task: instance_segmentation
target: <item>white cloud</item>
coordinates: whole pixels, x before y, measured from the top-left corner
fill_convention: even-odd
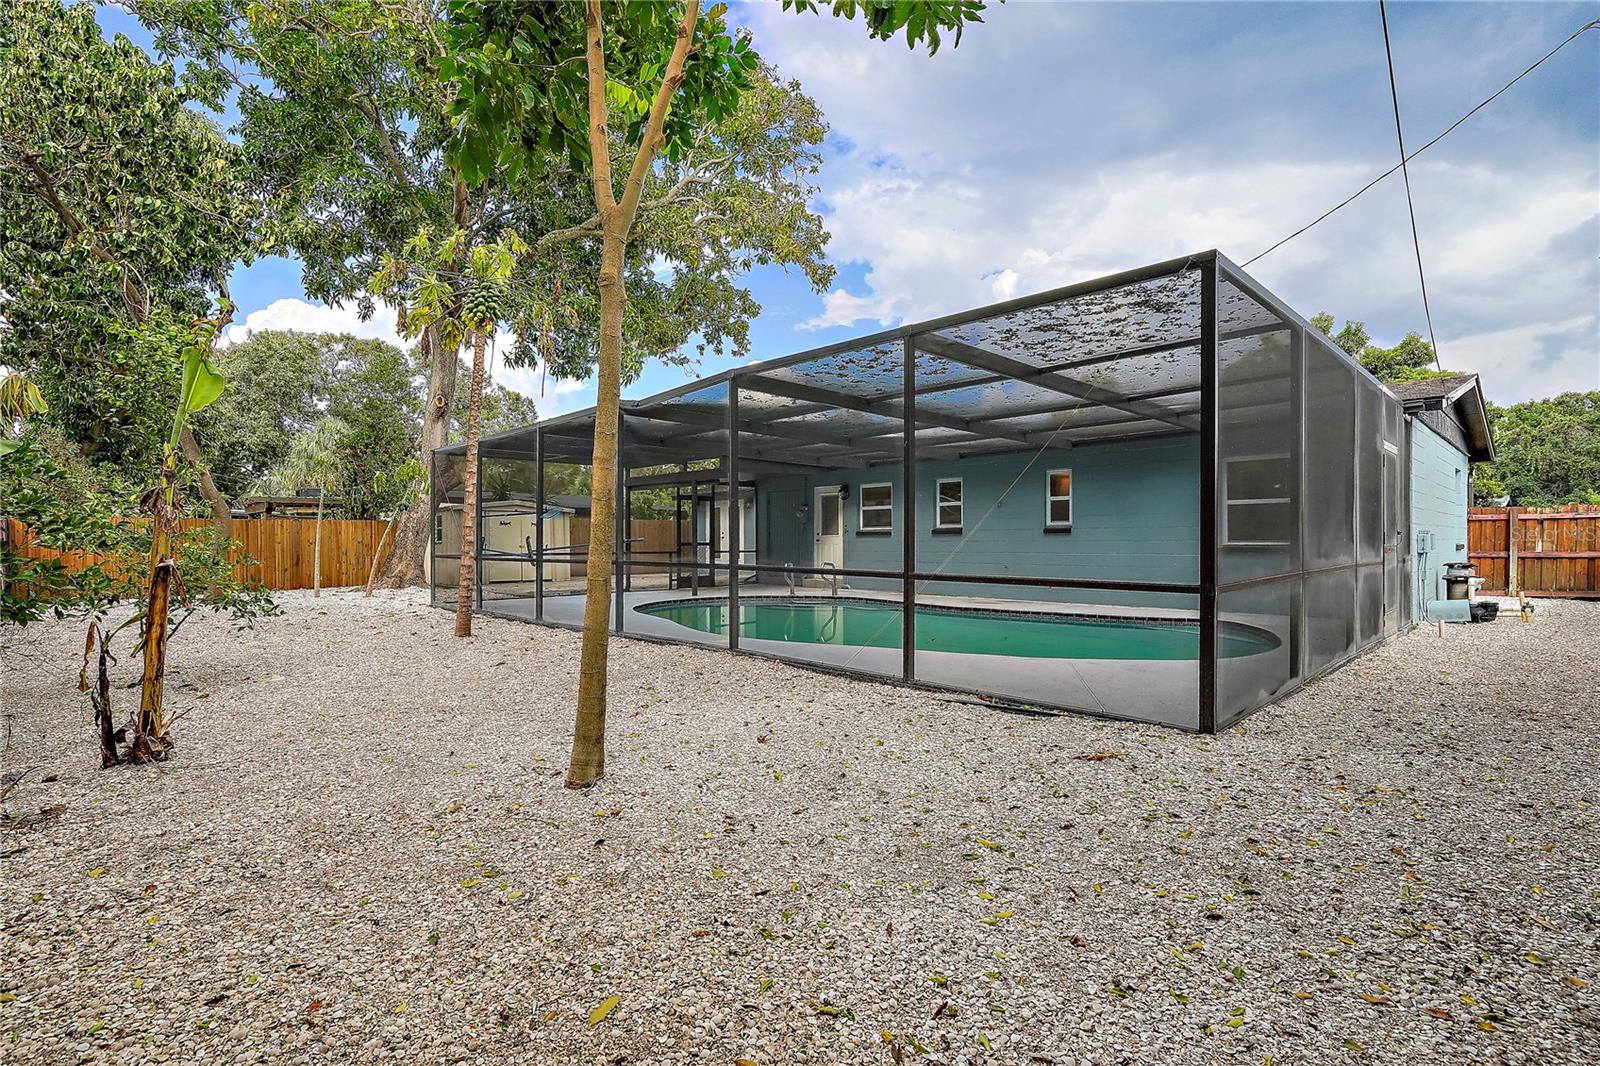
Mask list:
[[[591,406],[595,403],[595,379],[573,380],[550,377],[541,373],[540,368],[525,369],[496,366],[492,376],[497,383],[520,392],[534,400],[541,419]]]
[[[747,11],[764,54],[817,98],[834,129],[819,198],[835,263],[860,266],[861,278],[827,294],[801,330],[910,322],[1215,246],[1241,263],[1340,201],[1392,163],[1395,144],[1381,50],[1371,52],[1371,26],[1338,4],[1297,7],[1294,27],[1261,24],[1250,9],[1214,4],[1177,9],[1160,25],[1125,8],[1017,4],[990,10],[959,47],[929,56],[868,40],[858,23],[793,16],[770,6]],[[1410,168],[1433,315],[1446,365],[1481,368],[1490,397],[1500,400],[1595,385],[1600,344],[1590,317],[1600,300],[1600,176],[1591,89],[1563,106],[1550,85],[1583,70],[1585,41],[1469,122]],[[1296,309],[1362,319],[1385,344],[1425,327],[1403,189],[1398,174],[1250,269]],[[1437,131],[1567,33],[1568,12],[1430,7],[1396,28],[1409,68],[1403,85],[1409,131],[1420,141]]]
[[[382,340],[403,348],[410,346],[396,331],[394,311],[381,308],[368,321],[362,321],[354,303],[337,307],[296,298],[283,298],[275,301],[263,308],[252,311],[226,331],[225,339],[228,344],[240,343],[255,332],[266,330],[295,330],[305,332],[345,333],[361,338]]]
[[[1562,344],[1560,338],[1573,335],[1593,339],[1600,335],[1600,316],[1588,315],[1557,321],[1537,323],[1468,336],[1440,339],[1441,352],[1447,353],[1452,366],[1478,372],[1485,383],[1495,382],[1496,390],[1492,398],[1501,403],[1511,403],[1573,391],[1600,390],[1600,360],[1579,345]],[[1540,366],[1538,374],[1528,373],[1531,363]]]
[[[225,332],[225,344],[238,344],[256,332],[266,330],[290,330],[347,334],[361,338],[381,340],[402,348],[410,348],[413,342],[400,338],[392,310],[382,308],[364,323],[353,305],[337,307],[295,298],[284,298],[251,312]],[[496,334],[489,363],[490,378],[496,383],[524,394],[535,400],[540,416],[544,417],[593,405],[594,381],[570,381],[562,379],[541,379],[540,371],[507,367],[497,355],[508,350],[515,340],[511,333],[502,331]],[[463,357],[470,357],[470,351],[464,350]]]
[[[797,328],[803,330],[814,330],[837,326],[847,326],[866,321],[871,321],[886,325],[891,324],[899,318],[894,306],[898,301],[892,296],[857,296],[842,289],[835,289],[823,295],[823,312],[800,323]]]

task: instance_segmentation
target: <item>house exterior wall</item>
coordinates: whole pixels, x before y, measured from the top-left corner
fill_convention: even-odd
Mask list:
[[[1413,576],[1418,586],[1413,595],[1412,621],[1424,619],[1427,601],[1445,597],[1442,575],[1445,563],[1466,561],[1469,467],[1468,457],[1421,420],[1412,417],[1409,421],[1411,435],[1410,480]],[[1434,550],[1425,556],[1417,550],[1417,534],[1425,531],[1433,533]]]
[[[1010,576],[1191,582],[1198,581],[1199,446],[1197,437],[1188,436],[1082,446],[1070,449],[917,464],[917,568],[922,571]],[[844,510],[844,565],[846,569],[899,569],[902,561],[902,468],[898,464],[810,476],[761,479],[765,501],[759,516],[758,550],[763,563],[811,565],[814,513],[797,522],[794,501],[810,503],[815,486],[843,484],[850,489]],[[930,582],[928,593],[1174,607],[1196,607],[1194,597]],[[888,482],[894,490],[894,528],[890,534],[863,533],[860,529],[861,486]],[[1072,523],[1070,531],[1046,530],[1046,473],[1062,469],[1072,470]],[[956,477],[963,481],[963,532],[934,534],[937,480]],[[884,587],[893,582],[855,577],[847,582],[857,588]]]

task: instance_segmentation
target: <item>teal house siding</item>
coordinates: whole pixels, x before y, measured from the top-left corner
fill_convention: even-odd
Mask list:
[[[1427,601],[1444,598],[1443,569],[1446,563],[1466,561],[1467,528],[1468,457],[1419,419],[1411,419],[1410,479],[1413,574],[1418,586],[1413,592],[1413,622],[1423,619]],[[1417,535],[1426,531],[1433,534],[1433,551],[1425,555],[1417,551]]]
[[[1199,447],[1195,436],[1111,443],[1028,454],[917,463],[917,569],[922,572],[1197,583],[1198,577]],[[801,558],[792,558],[795,488],[804,487],[803,499],[810,504],[815,486],[847,485],[850,493],[844,509],[844,566],[848,569],[899,569],[902,562],[902,469],[890,466],[843,470],[821,477],[760,479],[760,495],[764,498],[758,547],[763,563],[810,565],[814,515],[807,514],[801,525]],[[1195,597],[929,582],[922,593],[1196,608]],[[860,532],[861,485],[887,482],[894,487],[894,530],[888,534]],[[1069,531],[1046,531],[1046,473],[1060,469],[1072,470],[1072,525]],[[936,481],[959,477],[963,483],[963,527],[961,533],[934,533]],[[847,583],[858,589],[897,586],[896,581],[853,577]]]

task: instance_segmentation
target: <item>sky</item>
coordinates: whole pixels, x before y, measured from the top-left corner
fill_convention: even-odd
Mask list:
[[[801,275],[763,268],[745,279],[763,311],[752,324],[752,359],[768,358],[1213,247],[1242,264],[1337,203],[1399,160],[1377,3],[1083,4],[1010,2],[934,56],[868,38],[861,23],[785,12],[776,4],[732,4],[731,19],[751,28],[759,52],[818,101],[830,124],[815,209],[825,220],[838,276],[830,292],[814,293]],[[1480,372],[1488,398],[1501,404],[1600,386],[1600,29],[1587,32],[1409,166],[1435,332],[1444,368]],[[1407,148],[1415,150],[1599,13],[1600,4],[1391,3],[1388,13]],[[1249,272],[1307,317],[1321,310],[1364,322],[1378,344],[1426,329],[1404,190],[1398,173],[1323,223],[1252,265]],[[397,341],[391,319],[308,302],[294,261],[275,257],[236,269],[229,286],[239,306],[232,338],[263,327],[342,331]],[[495,380],[533,396],[543,416],[591,405],[593,382],[542,380],[537,373],[494,367]],[[735,364],[732,358],[705,358],[692,370],[653,365],[623,393],[641,397]],[[147,45],[150,37],[122,11],[102,9],[102,24]]]

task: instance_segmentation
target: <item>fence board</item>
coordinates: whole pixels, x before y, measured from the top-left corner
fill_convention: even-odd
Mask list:
[[[1600,505],[1568,504],[1544,508],[1477,507],[1469,511],[1469,560],[1475,564],[1488,594],[1514,594],[1520,591],[1532,596],[1600,598]]]
[[[235,577],[243,583],[281,590],[313,587],[316,521],[297,518],[252,518],[233,521]],[[330,519],[322,521],[321,584],[329,588],[364,584],[386,523],[381,521]],[[14,551],[33,559],[58,559],[72,572],[103,561],[103,557],[81,553],[63,553],[37,545],[30,529],[13,519],[6,519],[6,533]],[[178,526],[184,530],[210,526],[208,519],[182,519]]]

